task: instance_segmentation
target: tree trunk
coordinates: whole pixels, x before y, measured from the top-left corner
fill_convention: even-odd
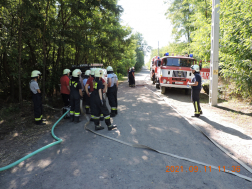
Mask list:
[[[43,91],[42,100],[44,103],[45,99],[45,85],[46,69],[46,48],[45,35],[46,30],[47,18],[48,14],[47,16],[49,5],[49,0],[47,1],[46,14],[46,15],[44,27],[43,34],[43,52],[44,56],[43,63]]]
[[[18,80],[19,86],[19,101],[21,108],[22,106],[22,93],[21,78],[21,60],[22,44],[22,20],[23,22],[22,12],[21,15],[20,23],[19,32],[19,58],[18,63],[19,67],[18,72],[18,78],[19,82]],[[19,3],[20,5],[20,2]]]

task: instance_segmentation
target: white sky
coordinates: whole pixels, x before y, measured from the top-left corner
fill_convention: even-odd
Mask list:
[[[119,0],[117,3],[123,7],[124,11],[121,17],[122,21],[122,25],[128,25],[133,29],[133,33],[138,32],[142,34],[144,38],[148,45],[155,49],[158,48],[158,40],[159,42],[159,48],[163,47],[168,45],[168,43],[173,41],[171,33],[172,29],[172,25],[168,19],[166,19],[165,13],[168,8],[168,5],[163,3],[164,0]],[[145,64],[149,60],[149,56],[145,58]]]

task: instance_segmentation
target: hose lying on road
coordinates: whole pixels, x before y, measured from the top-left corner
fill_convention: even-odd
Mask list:
[[[90,121],[89,117],[85,114],[82,112],[87,119],[87,123],[84,125],[84,129],[85,129],[95,134],[106,138],[120,143],[123,144],[136,148],[142,148],[146,149],[151,150],[158,153],[170,156],[183,160],[189,161],[200,165],[209,167],[210,166],[214,169],[220,171],[234,175],[244,179],[248,181],[252,182],[252,178],[251,178],[235,172],[233,172],[230,170],[225,169],[225,170],[216,166],[205,163],[191,159],[179,156],[165,152],[159,151],[144,145],[138,144],[132,144],[119,140],[115,138],[110,137],[96,132],[88,128],[87,126],[90,122]],[[169,105],[180,115],[184,118],[199,131],[203,134],[212,142],[229,156],[229,153],[215,142],[209,138],[206,134],[184,117],[175,109],[169,104],[167,105]],[[237,159],[238,158],[232,157],[235,160],[241,165],[245,168],[251,173],[252,173],[251,169],[242,162]],[[145,88],[149,90],[155,94],[152,90],[148,89],[145,85]],[[161,98],[160,96],[156,94],[159,98]],[[162,99],[167,103],[163,97]],[[232,155],[230,154],[231,155],[230,158]]]
[[[62,139],[58,138],[54,133],[54,129],[59,122],[69,111],[69,110],[63,114],[53,126],[51,130],[51,133],[54,138],[54,139],[58,140],[45,146],[29,154],[13,163],[10,164],[4,167],[2,167],[0,168],[0,172],[6,170],[15,166],[25,160],[46,149],[62,142]]]

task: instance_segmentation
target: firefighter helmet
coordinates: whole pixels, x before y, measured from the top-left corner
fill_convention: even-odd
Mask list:
[[[63,71],[63,75],[67,74],[71,72],[70,69],[64,69]]]
[[[31,77],[37,77],[42,74],[41,72],[37,70],[33,70],[31,74]]]
[[[103,77],[103,70],[101,69],[96,69],[95,72],[94,76],[100,78],[98,77]]]
[[[90,70],[86,70],[85,73],[86,76],[88,76],[92,73],[91,72]]]
[[[198,65],[193,65],[192,64],[191,69],[196,71],[197,72],[201,71],[200,70]]]
[[[78,76],[82,73],[81,72],[79,69],[75,69],[72,74],[73,77],[80,77]]]
[[[113,71],[113,68],[110,66],[108,66],[107,69],[107,71]]]
[[[91,75],[95,75],[95,72],[96,68],[91,68]]]

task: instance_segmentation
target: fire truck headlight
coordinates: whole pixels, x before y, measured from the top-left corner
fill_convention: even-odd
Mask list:
[[[165,78],[163,81],[163,83],[166,83],[167,82]]]

